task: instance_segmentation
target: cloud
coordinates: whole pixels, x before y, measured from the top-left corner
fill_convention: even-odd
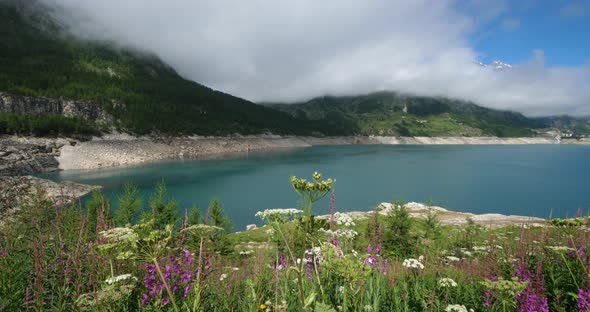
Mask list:
[[[509,32],[514,31],[520,27],[520,20],[517,18],[504,18],[500,24],[500,28],[504,31]]]
[[[562,16],[567,17],[582,17],[589,16],[590,14],[590,2],[588,1],[577,1],[575,2],[569,3],[561,7],[560,12]]]
[[[341,95],[361,94],[381,90],[390,90],[419,95],[452,97],[472,101],[488,107],[517,110],[532,115],[564,113],[590,114],[589,67],[546,67],[541,54],[532,55],[530,61],[501,72],[483,68],[476,64],[479,55],[470,44],[469,39],[479,26],[470,13],[489,6],[493,12],[479,13],[493,19],[507,10],[495,1],[473,0],[459,6],[455,0],[415,1],[369,0],[301,0],[297,1],[279,0],[217,0],[213,1],[195,0],[112,0],[90,1],[68,0],[41,0],[59,9],[56,14],[77,34],[89,38],[115,41],[119,44],[154,52],[185,77],[223,91],[255,101],[299,101],[326,94]]]

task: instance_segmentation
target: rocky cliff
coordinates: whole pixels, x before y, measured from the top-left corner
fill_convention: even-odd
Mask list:
[[[112,123],[113,117],[105,111],[97,104],[89,101],[79,100],[70,100],[59,98],[33,97],[17,95],[0,92],[0,112],[11,112],[21,114],[29,114],[33,115],[48,114],[61,115],[67,117],[76,117],[96,121],[108,123]]]
[[[71,144],[70,141],[63,139],[49,139],[16,137],[8,136],[6,137],[0,137],[0,176],[11,176],[31,174],[40,172],[57,170],[59,165],[55,157],[60,156],[60,148],[67,144]]]

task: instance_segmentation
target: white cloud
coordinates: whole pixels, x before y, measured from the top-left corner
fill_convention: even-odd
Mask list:
[[[299,101],[326,94],[343,95],[358,94],[381,90],[391,90],[422,95],[445,96],[473,101],[489,107],[518,110],[531,115],[565,113],[590,114],[590,67],[547,68],[539,56],[533,56],[530,62],[502,72],[482,68],[473,62],[479,57],[467,40],[479,24],[465,12],[473,8],[459,7],[455,0],[415,1],[369,0],[300,0],[296,1],[278,0],[125,0],[82,1],[78,0],[41,0],[49,4],[63,7],[65,13],[61,16],[74,32],[93,38],[113,40],[121,44],[155,52],[184,76],[214,88],[255,101]],[[496,3],[484,17],[496,18],[507,9]],[[492,4],[486,0],[471,0],[466,3],[476,8]]]

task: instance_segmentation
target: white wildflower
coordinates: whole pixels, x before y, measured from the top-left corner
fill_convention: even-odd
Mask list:
[[[228,275],[224,273],[223,275],[222,273],[219,280],[222,281],[228,277]]]
[[[223,230],[221,227],[203,224],[196,224],[187,227],[181,231],[186,231],[191,233],[195,235],[205,235],[214,233]]]
[[[409,259],[405,259],[402,264],[403,266],[407,268],[420,269],[424,269],[424,265],[418,260],[411,258]]]
[[[468,310],[464,305],[454,304],[452,305],[448,305],[445,309],[444,311],[447,312],[468,312],[473,311],[472,309]]]
[[[356,225],[352,218],[350,214],[337,212],[334,215],[334,217],[336,221],[337,224],[340,225],[347,227],[351,227]]]
[[[449,278],[441,278],[440,280],[439,278],[438,285],[441,287],[446,288],[453,287],[457,287],[458,285],[453,279]]]
[[[239,268],[238,267],[234,267],[233,266],[232,271],[239,271]]]
[[[301,210],[289,208],[290,209],[266,209],[266,210],[258,212],[254,215],[264,220],[280,222],[284,222],[291,216],[297,214],[303,213],[303,211]]]
[[[117,282],[129,279],[131,279],[135,281],[138,279],[130,274],[124,274],[122,275],[121,275],[109,278],[104,281],[108,284],[118,283]]]
[[[546,248],[553,251],[557,252],[564,251],[573,251],[576,249],[566,246],[545,246],[545,248]]]
[[[99,234],[104,238],[110,242],[129,242],[136,241],[138,238],[137,234],[130,228],[124,227],[113,228],[108,230],[102,231]]]
[[[250,250],[246,250],[244,251],[240,251],[239,254],[242,255],[248,255],[252,253],[254,251]]]
[[[460,258],[453,256],[446,256],[446,259],[451,262],[456,262],[460,261]]]
[[[350,229],[338,229],[336,232],[336,236],[341,238],[352,239],[358,235],[358,232],[354,230]]]

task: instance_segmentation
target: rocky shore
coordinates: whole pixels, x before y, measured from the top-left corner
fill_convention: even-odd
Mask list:
[[[471,221],[475,224],[485,226],[501,226],[511,224],[526,224],[530,226],[541,226],[545,224],[546,220],[542,218],[513,215],[505,215],[492,213],[484,214],[477,214],[451,211],[441,207],[435,206],[429,206],[424,204],[413,202],[405,203],[405,206],[408,210],[412,218],[425,219],[429,213],[435,213],[442,225],[464,225]],[[394,208],[392,204],[384,202],[378,205],[375,210],[381,215],[386,215]],[[373,211],[364,212],[358,211],[349,212],[353,219],[361,220],[369,218],[372,215]],[[317,218],[329,218],[328,214]]]
[[[134,137],[127,135],[107,135],[102,138],[98,138],[71,146],[64,146],[58,158],[59,168],[64,170],[77,169],[92,169],[104,167],[128,165],[157,160],[208,157],[225,153],[236,153],[285,148],[300,148],[321,145],[383,144],[391,145],[396,144],[558,144],[555,140],[548,138],[506,138],[484,137],[471,138],[455,137],[372,137],[362,136],[340,137],[327,137],[323,138],[263,135],[259,136],[211,137],[186,137],[166,139],[157,139],[145,137]]]
[[[76,142],[63,139],[51,139],[9,136],[11,137],[0,137],[0,176],[8,176],[25,175],[48,171],[58,170],[59,163],[56,158],[60,155],[60,149],[64,146]]]
[[[101,186],[89,185],[66,181],[62,182],[55,182],[50,180],[29,176],[22,176],[20,177],[0,177],[0,225],[16,211],[14,207],[19,207],[18,203],[25,201],[32,201],[38,192],[42,192],[44,196],[58,206],[62,206],[68,204],[77,199],[97,189],[101,189]]]
[[[86,141],[61,138],[57,139],[8,136],[0,137],[0,176],[24,175],[53,170],[89,169],[137,164],[145,162],[167,159],[200,158],[208,158],[229,153],[238,153],[289,148],[301,148],[322,145],[349,145],[358,144],[377,145],[381,144],[390,145],[407,144],[411,145],[430,144],[460,145],[465,144],[481,145],[524,144],[590,144],[590,140],[567,140],[557,141],[552,138],[541,137],[521,138],[473,137],[395,137],[373,136],[321,137],[282,136],[272,135],[217,137],[151,137],[145,136],[137,137],[126,134],[109,134],[102,137],[96,137]]]

